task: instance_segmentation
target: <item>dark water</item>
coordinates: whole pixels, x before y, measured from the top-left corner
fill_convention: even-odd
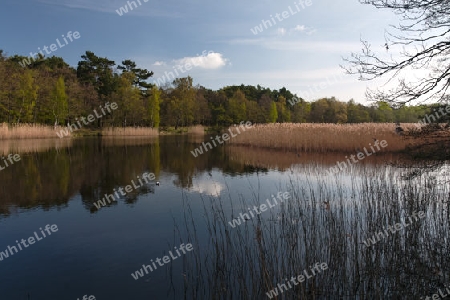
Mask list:
[[[193,299],[192,295],[185,296],[185,291],[193,288],[184,284],[194,284],[189,267],[211,238],[203,221],[209,201],[219,203],[229,221],[246,210],[240,205],[250,199],[267,199],[269,195],[288,191],[293,194],[285,184],[295,178],[302,185],[306,176],[314,175],[307,184],[320,186],[319,181],[327,177],[325,172],[331,165],[343,160],[344,154],[310,154],[284,153],[236,147],[218,147],[196,158],[190,153],[204,138],[191,136],[163,136],[155,139],[132,139],[118,140],[89,138],[56,144],[46,141],[25,142],[4,144],[1,150],[5,154],[21,153],[21,161],[0,172],[0,251],[10,255],[0,262],[0,299],[76,299],[92,295],[99,299]],[[392,155],[371,157],[354,168],[353,176],[346,173],[340,176],[343,186],[348,188],[366,175],[360,174],[359,168],[364,169],[365,174],[400,158]],[[99,208],[93,205],[105,195],[129,185],[145,172],[155,173],[159,186],[153,181],[134,188],[116,201]],[[137,280],[130,275],[157,258],[162,258],[177,247],[192,243],[193,250],[181,255]],[[192,234],[184,225],[187,209],[196,222],[197,239],[193,241]],[[20,251],[16,242],[31,237],[42,238]],[[57,225],[57,231],[40,232],[47,225]],[[339,299],[344,298],[329,294],[315,299]],[[241,299],[238,295],[223,299]],[[341,218],[351,219],[351,213]],[[364,299],[350,296],[345,299]],[[210,299],[199,295],[197,299]],[[339,188],[329,187],[336,192]]]

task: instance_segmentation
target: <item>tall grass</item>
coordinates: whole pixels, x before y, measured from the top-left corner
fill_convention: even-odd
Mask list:
[[[205,130],[204,126],[200,125],[195,125],[197,126],[192,126],[188,127],[188,131],[187,129],[188,134],[205,135]]]
[[[56,128],[52,126],[41,125],[35,124],[25,124],[9,125],[3,122],[0,127],[0,140],[13,139],[29,139],[52,138],[58,138],[55,132],[62,129],[64,127],[57,126]]]
[[[185,213],[184,230],[177,231],[181,239],[197,243],[194,259],[184,261],[184,299],[269,299],[265,294],[292,277],[300,274],[316,262],[326,262],[329,269],[298,285],[281,294],[274,299],[414,299],[436,293],[437,289],[446,286],[450,279],[450,259],[448,255],[450,218],[449,203],[450,186],[430,186],[427,178],[414,181],[398,181],[398,174],[388,168],[374,171],[367,170],[365,176],[351,179],[350,183],[337,177],[329,179],[312,174],[306,179],[294,178],[278,191],[289,191],[292,197],[279,207],[271,209],[235,228],[227,224],[241,212],[247,212],[247,208],[264,202],[256,192],[250,201],[242,199],[240,207],[234,207],[231,199],[231,212],[224,208],[230,205],[227,199],[203,198],[204,220],[193,214],[189,202],[185,200]],[[411,224],[370,247],[364,246],[363,241],[375,234],[419,211],[426,212],[426,217]],[[205,232],[200,231],[203,226],[207,228]],[[203,233],[207,238],[201,239]]]
[[[146,127],[109,127],[107,128],[103,128],[101,132],[102,137],[103,136],[113,136],[120,137],[141,136],[158,136],[159,134],[158,129]]]
[[[279,123],[275,124],[259,124],[229,140],[229,144],[252,146],[263,148],[310,152],[319,152],[342,151],[352,152],[365,147],[369,150],[369,142],[373,145],[374,139],[387,141],[388,147],[382,149],[382,152],[393,152],[405,149],[410,144],[414,143],[413,139],[408,139],[395,133],[395,124],[381,123],[339,124],[330,124],[304,123],[300,124],[288,123]],[[406,130],[414,127],[415,124],[402,124],[402,127]]]

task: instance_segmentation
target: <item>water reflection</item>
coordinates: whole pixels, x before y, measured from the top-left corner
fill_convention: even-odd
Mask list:
[[[397,299],[388,297],[432,292],[448,278],[448,266],[449,184],[438,180],[446,180],[447,165],[436,164],[431,175],[423,172],[406,180],[400,176],[406,169],[388,165],[392,162],[408,164],[400,155],[374,155],[331,177],[326,170],[343,159],[347,153],[291,153],[233,146],[215,148],[195,158],[190,152],[209,137],[185,135],[150,138],[92,138],[56,141],[8,144],[3,151],[21,154],[21,161],[0,172],[0,219],[5,225],[0,227],[1,240],[4,246],[46,222],[58,223],[62,233],[37,255],[30,251],[20,260],[15,258],[1,263],[0,282],[10,281],[2,290],[10,299],[26,294],[34,283],[41,296],[31,299],[63,299],[68,286],[73,288],[69,295],[78,295],[80,286],[86,288],[94,282],[93,293],[107,299],[128,298],[185,299],[224,299],[228,293],[247,295],[249,299],[260,299],[269,286],[283,281],[282,276],[294,275],[317,261],[326,261],[330,269],[302,290],[292,289],[291,298],[301,295],[309,299]],[[196,253],[173,263],[167,273],[162,272],[148,277],[137,283],[130,279],[130,273],[171,247],[169,243],[173,238],[175,247],[182,242],[195,241]],[[258,202],[280,191],[289,191],[293,198],[233,229],[227,222]],[[427,217],[369,248],[365,248],[363,241],[377,232],[418,210],[426,211]],[[126,185],[145,172],[153,172],[162,185],[146,184],[99,209],[94,204],[106,194]],[[46,268],[55,272],[40,278],[22,278]],[[54,280],[58,288],[51,289],[46,283]],[[437,267],[442,275],[429,275]],[[47,252],[52,254],[45,263],[38,260],[47,257]],[[183,230],[183,222],[189,222],[189,228]],[[207,264],[198,270],[199,262]]]
[[[205,137],[194,135],[183,135],[181,136],[164,136],[153,138],[110,138],[62,139],[31,141],[11,141],[1,145],[4,153],[21,153],[21,164],[16,164],[0,172],[0,180],[3,184],[0,190],[0,213],[6,215],[11,206],[30,208],[39,206],[45,208],[67,204],[68,200],[79,193],[86,209],[95,212],[94,202],[100,200],[101,196],[112,191],[115,187],[128,185],[131,179],[144,172],[153,172],[159,181],[171,181],[175,186],[217,197],[225,187],[221,184],[215,183],[208,178],[215,169],[232,176],[265,173],[269,170],[285,171],[296,166],[306,167],[331,166],[344,157],[344,153],[317,154],[313,153],[290,153],[233,146],[215,148],[195,158],[191,152]],[[376,165],[397,159],[394,154],[376,155],[361,162],[361,165]],[[141,193],[152,193],[153,189],[137,189],[125,199],[127,203],[133,203]],[[194,183],[194,176],[206,175]]]

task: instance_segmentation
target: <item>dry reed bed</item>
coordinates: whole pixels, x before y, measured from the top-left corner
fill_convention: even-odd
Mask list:
[[[187,129],[188,134],[203,135],[205,135],[205,130],[204,126],[200,125],[195,125],[197,126],[192,126],[188,127],[188,131]]]
[[[284,203],[254,217],[233,228],[227,223],[250,207],[259,206],[268,195],[259,195],[259,190],[254,190],[254,199],[203,198],[203,219],[192,211],[190,198],[183,199],[185,217],[184,228],[178,226],[173,240],[188,240],[196,243],[197,249],[189,260],[185,257],[183,273],[184,299],[268,299],[265,293],[286,282],[288,278],[299,275],[317,262],[326,262],[329,269],[287,290],[276,299],[414,299],[431,294],[448,283],[450,262],[448,255],[449,207],[448,196],[450,186],[435,186],[426,178],[398,183],[393,179],[396,175],[382,167],[357,177],[352,176],[352,185],[338,176],[330,179],[319,178],[314,175],[292,177],[285,187],[280,187],[278,191],[288,191],[292,197]],[[368,248],[363,242],[377,233],[385,231],[388,225],[399,223],[404,220],[408,225],[384,238]],[[410,221],[406,218],[420,211],[426,212],[426,218]],[[172,278],[178,278],[182,275],[175,274]]]
[[[229,143],[236,145],[253,146],[263,148],[286,150],[290,151],[319,152],[342,151],[351,152],[361,150],[365,147],[370,151],[369,143],[374,144],[374,138],[387,141],[388,147],[380,149],[383,152],[393,152],[403,150],[409,145],[412,144],[412,140],[396,134],[395,131],[395,125],[390,123],[372,123],[350,124],[329,124],[307,123],[298,124],[290,123],[277,123],[275,124],[259,124],[231,139]],[[414,123],[401,125],[406,130],[416,127]]]
[[[3,122],[0,127],[0,140],[15,139],[30,139],[53,138],[58,138],[55,132],[64,128],[57,125],[56,129],[52,126],[41,125],[33,124],[29,124],[9,125]]]
[[[160,135],[158,129],[151,128],[145,127],[108,127],[109,128],[105,128],[101,131],[102,136],[119,136],[123,137],[136,136],[156,136]]]

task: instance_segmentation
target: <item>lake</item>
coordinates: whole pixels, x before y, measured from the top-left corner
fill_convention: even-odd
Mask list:
[[[195,158],[190,152],[209,137],[190,135],[168,135],[146,139],[89,138],[54,140],[3,141],[0,150],[3,155],[19,154],[21,159],[0,172],[0,299],[79,299],[93,295],[97,299],[267,299],[275,297],[274,290],[287,299],[417,299],[442,291],[450,284],[449,227],[449,181],[448,165],[437,165],[428,173],[422,174],[399,154],[373,155],[332,176],[327,171],[351,153],[292,153],[234,146],[218,146]],[[154,173],[156,180],[143,180],[144,173]],[[99,203],[107,194],[111,202]],[[415,175],[407,179],[401,175]]]

